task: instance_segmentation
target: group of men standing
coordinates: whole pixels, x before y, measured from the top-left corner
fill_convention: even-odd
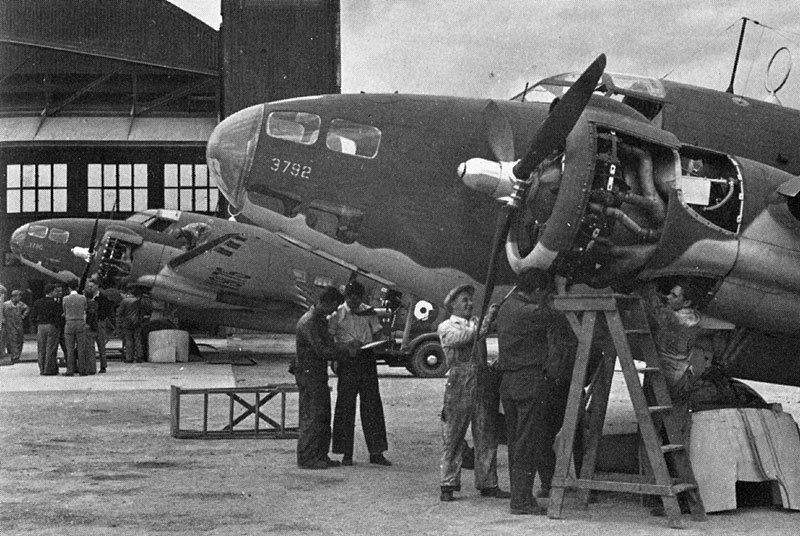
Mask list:
[[[460,474],[465,432],[471,423],[475,447],[475,485],[483,497],[510,498],[512,514],[543,514],[546,510],[539,505],[533,495],[534,479],[538,471],[542,485],[539,497],[548,496],[555,465],[553,442],[563,419],[577,341],[562,316],[548,302],[553,290],[552,278],[536,270],[521,275],[516,287],[500,305],[492,305],[480,329],[472,316],[474,287],[463,285],[452,290],[443,303],[452,315],[439,325],[438,332],[450,369],[442,410],[441,502],[451,502],[461,487]],[[498,398],[502,401],[508,442],[510,493],[498,487],[496,466],[497,446],[495,421],[499,405]],[[477,360],[473,358],[473,346],[480,352],[484,345],[476,344],[476,338],[485,337],[494,322],[497,328],[499,356],[490,366],[484,353]]]
[[[14,290],[9,300],[0,299],[0,328],[3,350],[7,348],[12,362],[19,361],[24,340],[24,319],[29,316],[36,329],[39,373],[45,376],[59,375],[57,353],[60,345],[64,354],[66,366],[63,376],[90,375],[98,372],[96,361],[99,353],[99,373],[105,373],[107,369],[106,343],[114,335],[115,327],[123,342],[123,357],[126,362],[144,361],[141,327],[149,310],[138,289],[133,289],[130,294],[125,295],[118,306],[91,282],[87,283],[83,292],[79,292],[79,282],[75,280],[69,284],[69,291],[65,296],[62,284],[51,284],[46,286],[44,296],[36,300],[30,308],[22,301],[22,291]],[[5,288],[0,285],[0,295],[5,295]]]
[[[77,374],[83,376],[91,375],[97,373],[95,346],[97,346],[100,356],[100,373],[106,373],[107,364],[105,348],[107,339],[105,324],[98,319],[100,307],[96,299],[97,293],[93,286],[87,286],[83,294],[78,293],[79,281],[74,281],[69,284],[69,293],[62,297],[62,285],[50,284],[45,291],[45,296],[35,301],[32,310],[32,318],[37,327],[37,343],[39,371],[41,375],[58,375],[57,351],[59,344],[63,343],[66,365],[64,376],[73,376]]]
[[[556,462],[554,441],[563,423],[578,342],[564,314],[553,307],[551,298],[556,289],[553,277],[542,271],[530,270],[521,274],[515,287],[500,304],[491,307],[481,327],[472,315],[474,287],[464,284],[452,290],[443,303],[452,316],[439,325],[438,331],[450,370],[442,409],[441,501],[450,502],[461,487],[460,474],[466,428],[471,423],[475,447],[475,486],[483,497],[510,498],[511,514],[543,515],[547,511],[536,499],[549,498]],[[663,304],[652,284],[646,287],[644,297],[650,309],[660,364],[685,431],[689,415],[688,399],[694,379],[689,357],[699,330],[700,315],[694,307],[697,292],[685,281],[674,285]],[[510,494],[498,488],[496,465],[497,446],[495,421],[498,392],[504,410],[508,449]],[[484,354],[473,360],[473,346],[479,351],[482,345],[475,345],[476,340],[486,336],[492,325],[496,324],[499,352],[498,360],[488,365]],[[602,357],[606,340],[602,334],[592,347],[593,362]],[[577,434],[574,455],[578,474],[582,459],[582,437]],[[533,496],[534,479],[538,473],[541,485],[539,492]]]
[[[492,305],[481,326],[473,315],[474,286],[464,284],[453,289],[443,302],[451,316],[438,325],[438,333],[449,369],[441,417],[442,448],[440,462],[440,501],[449,503],[461,489],[461,473],[467,428],[471,427],[475,448],[474,474],[475,486],[483,497],[510,499],[511,514],[543,515],[547,510],[536,500],[549,497],[556,461],[553,443],[563,423],[578,342],[564,314],[553,307],[552,297],[556,290],[553,276],[536,269],[521,273],[516,285],[500,304]],[[296,379],[300,396],[300,435],[297,448],[298,467],[316,469],[352,464],[356,397],[360,396],[362,423],[372,464],[391,465],[381,454],[387,447],[385,422],[379,393],[374,356],[362,347],[380,335],[380,324],[363,301],[364,289],[359,283],[349,283],[343,296],[334,288],[325,289],[319,301],[300,320],[297,326],[297,356],[290,368]],[[693,376],[689,356],[697,334],[699,314],[692,306],[698,300],[686,283],[674,286],[664,305],[649,285],[645,296],[650,304],[661,366],[677,406],[685,401]],[[497,472],[497,414],[502,400],[508,446],[510,493],[499,488]],[[338,363],[339,385],[332,435],[330,425],[330,403],[327,362]],[[500,356],[492,363],[487,363],[485,345],[479,342],[495,326]],[[578,472],[582,458],[581,437],[576,437],[575,460]],[[603,341],[591,348],[594,362],[603,357]],[[340,463],[327,457],[333,435],[333,452],[344,455]],[[537,473],[542,486],[534,497],[534,483]]]
[[[296,356],[290,367],[299,389],[299,436],[297,446],[297,465],[305,469],[326,469],[330,467],[353,465],[356,400],[360,399],[360,415],[370,463],[385,466],[392,465],[383,454],[388,448],[385,420],[379,391],[376,362],[369,344],[382,337],[382,327],[374,311],[364,303],[365,288],[359,283],[353,280],[345,288],[344,296],[335,288],[326,288],[316,305],[311,307],[297,323]],[[338,379],[336,404],[332,433],[331,428],[331,406],[328,382],[328,362],[335,362]],[[330,459],[331,439],[334,453],[342,455],[341,461]]]

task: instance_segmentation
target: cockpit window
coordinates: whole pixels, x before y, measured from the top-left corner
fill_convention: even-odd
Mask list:
[[[606,72],[602,76],[600,81],[595,91],[620,101],[630,106],[652,121],[657,117],[663,106],[666,96],[666,90],[662,81],[658,79],[632,75]],[[581,73],[573,72],[558,75],[544,79],[530,87],[526,86],[524,91],[512,97],[512,101],[551,102],[555,96],[560,98],[579,77]]]
[[[360,124],[341,119],[335,119],[331,121],[326,140],[326,145],[330,150],[342,153],[370,159],[376,156],[379,148],[381,137],[381,131],[375,127]]]
[[[69,240],[69,231],[63,230],[56,228],[52,228],[49,233],[48,238],[53,241],[57,243],[66,244]]]
[[[163,218],[153,217],[149,221],[145,222],[144,226],[154,231],[159,232],[163,232],[171,226],[173,222],[169,220]]]
[[[39,225],[30,225],[28,229],[28,235],[31,236],[42,239],[46,237],[48,232],[48,227]]]
[[[266,131],[269,136],[289,141],[306,145],[310,145],[316,142],[319,136],[321,121],[320,117],[314,114],[303,112],[294,112],[276,111],[270,113],[267,118]]]

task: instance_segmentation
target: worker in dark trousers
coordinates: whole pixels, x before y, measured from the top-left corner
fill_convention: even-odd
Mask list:
[[[548,333],[559,315],[548,303],[553,290],[552,279],[547,273],[535,269],[522,273],[519,277],[516,288],[501,305],[496,320],[499,350],[498,367],[502,375],[500,394],[505,413],[508,439],[509,474],[511,489],[510,513],[514,514],[543,515],[546,511],[533,496],[534,481],[537,470],[542,464],[543,453],[547,447],[544,437],[548,424],[545,378],[545,366],[549,353]]]
[[[342,454],[342,465],[353,466],[354,433],[356,408],[356,399],[360,398],[360,411],[362,427],[369,454],[369,463],[390,467],[391,463],[382,454],[388,449],[388,444],[384,414],[379,389],[376,361],[372,350],[362,349],[353,359],[339,362],[337,371],[338,381],[333,426],[332,453]],[[352,280],[345,288],[344,297],[345,301],[329,319],[329,329],[337,344],[362,346],[382,338],[382,325],[372,309],[363,303],[365,292],[363,285]]]
[[[34,302],[31,315],[34,322],[37,326],[37,345],[39,370],[41,375],[58,375],[57,355],[60,333],[59,325],[62,321],[63,311],[59,298],[60,292],[60,284],[51,284],[46,287],[46,295]]]
[[[549,498],[556,462],[556,456],[554,448],[554,441],[563,424],[570,388],[578,341],[565,316],[561,314],[553,318],[548,333],[548,355],[543,368],[544,376],[541,395],[543,419],[540,441],[536,442],[540,449],[537,469],[541,483],[541,488],[536,498]],[[582,433],[575,435],[575,458],[576,470],[579,474],[582,459],[578,454],[582,455]]]
[[[327,367],[330,360],[338,359],[344,353],[335,347],[334,342],[328,331],[327,317],[336,309],[343,300],[340,292],[331,286],[323,292],[317,304],[309,309],[298,321],[296,332],[296,357],[288,371],[294,375],[299,394],[299,435],[297,445],[297,466],[304,469],[325,469],[339,465],[338,461],[331,460],[328,456],[331,437],[330,419],[331,409]]]

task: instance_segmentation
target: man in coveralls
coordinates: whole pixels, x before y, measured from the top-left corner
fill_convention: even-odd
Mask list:
[[[2,303],[3,317],[2,331],[4,335],[6,348],[11,358],[12,363],[20,360],[22,350],[24,341],[24,320],[29,311],[28,307],[22,300],[23,292],[19,290],[12,291],[10,299]]]
[[[337,349],[328,330],[327,318],[343,301],[342,295],[337,289],[330,287],[324,290],[317,304],[309,309],[298,321],[296,332],[296,357],[288,370],[294,375],[299,391],[299,435],[297,445],[297,466],[306,469],[325,469],[339,465],[338,461],[331,460],[328,456],[331,437],[330,421],[331,417],[331,409],[327,367],[328,361],[337,359],[344,353]]]
[[[495,374],[489,370],[482,371],[472,361],[472,349],[476,337],[485,335],[491,320],[491,312],[484,322],[484,328],[479,331],[477,318],[472,317],[474,286],[462,285],[451,290],[444,301],[444,306],[452,315],[438,326],[438,332],[449,370],[441,416],[443,445],[440,465],[441,473],[441,501],[448,502],[456,500],[452,493],[461,489],[460,477],[462,462],[462,453],[466,431],[471,423],[475,450],[475,485],[483,497],[508,498],[511,494],[499,488],[497,474],[497,443],[495,430],[496,404],[486,402],[483,397],[496,398],[492,389],[482,389],[481,393],[476,392],[478,374]]]
[[[388,447],[385,419],[380,394],[375,358],[372,349],[360,349],[354,358],[340,361],[337,368],[338,383],[333,425],[332,452],[343,455],[341,465],[353,466],[354,433],[356,408],[356,399],[360,397],[360,412],[363,431],[369,454],[369,463],[390,467],[391,463],[382,454]],[[365,289],[358,281],[352,281],[345,286],[344,302],[329,319],[329,329],[336,343],[360,348],[364,345],[381,338],[382,326],[373,310],[363,303]]]

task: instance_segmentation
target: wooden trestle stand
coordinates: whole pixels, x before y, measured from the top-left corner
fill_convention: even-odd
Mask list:
[[[575,295],[566,294],[555,296],[555,308],[565,313],[579,341],[562,432],[548,510],[549,518],[561,518],[566,488],[577,488],[582,505],[588,506],[590,490],[608,491],[660,496],[671,527],[680,528],[684,526],[677,494],[684,494],[694,521],[706,521],[706,516],[684,441],[681,437],[680,424],[672,415],[672,404],[665,380],[658,365],[659,359],[640,296],[619,294]],[[640,458],[645,474],[601,473],[595,471],[598,448],[602,434],[614,368],[614,355],[605,355],[589,389],[591,398],[586,411],[585,453],[579,477],[574,478],[569,475],[575,437],[578,432],[580,412],[584,409],[584,388],[598,314],[603,314],[618,357],[636,417],[642,445]],[[657,405],[648,405],[639,374],[643,374],[651,388]],[[654,422],[653,415],[659,415],[658,421],[666,428],[665,443]],[[633,359],[644,362],[647,366],[637,368]]]

